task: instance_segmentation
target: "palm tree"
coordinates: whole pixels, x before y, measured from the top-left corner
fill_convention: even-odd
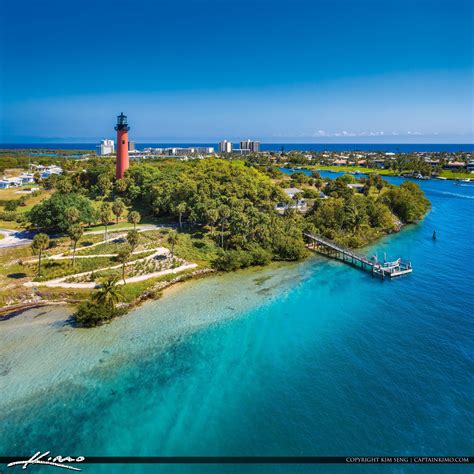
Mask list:
[[[39,233],[34,237],[32,245],[32,249],[35,254],[38,254],[38,277],[42,276],[41,275],[41,263],[43,251],[49,247],[50,241],[49,236],[43,233]]]
[[[78,222],[80,218],[80,212],[77,208],[73,207],[70,207],[66,209],[64,214],[66,219],[70,224],[74,224]]]
[[[112,209],[114,215],[115,215],[117,224],[120,217],[124,211],[126,206],[122,200],[123,199],[118,198],[113,202]]]
[[[122,300],[122,295],[120,290],[117,284],[118,278],[116,277],[111,277],[108,279],[104,280],[99,288],[92,294],[92,298],[95,303],[111,308],[113,310],[118,302]]]
[[[138,231],[134,230],[132,230],[127,233],[126,238],[126,239],[132,250],[132,252],[135,250],[138,245],[139,241],[139,236],[140,238]]]
[[[67,233],[70,238],[73,245],[73,259],[72,263],[74,268],[75,262],[75,258],[77,242],[79,241],[82,236],[84,231],[81,225],[79,224],[72,224],[68,229]]]
[[[122,265],[122,277],[124,284],[126,284],[125,275],[125,268],[126,264],[131,256],[132,250],[131,246],[129,244],[125,244],[120,250],[117,255],[117,261],[119,261]]]
[[[178,234],[174,232],[170,233],[167,239],[168,244],[172,245],[171,246],[171,259],[175,258],[174,257],[174,248],[175,246],[178,242]]]
[[[136,225],[140,222],[141,218],[141,216],[139,212],[137,211],[131,211],[128,215],[128,222],[133,224],[134,226],[134,230],[136,230]]]
[[[111,215],[111,210],[110,203],[105,202],[100,206],[99,217],[101,222],[104,226],[105,227],[104,240],[107,240],[108,230],[107,232],[108,226],[109,221],[110,223]]]
[[[182,217],[185,212],[186,212],[187,208],[187,206],[185,202],[183,201],[176,206],[176,212],[178,213],[179,217],[179,226],[181,229],[182,225]]]

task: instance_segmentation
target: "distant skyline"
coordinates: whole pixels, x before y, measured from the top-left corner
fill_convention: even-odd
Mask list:
[[[129,116],[130,139],[140,142],[178,143],[249,139],[270,143],[473,143],[473,9],[471,0],[155,0],[83,0],[80,4],[55,0],[17,2],[5,0],[0,21],[0,143],[70,142],[87,143],[114,137],[115,117],[122,111]]]

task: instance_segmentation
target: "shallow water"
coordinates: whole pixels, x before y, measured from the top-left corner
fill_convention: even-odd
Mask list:
[[[45,450],[68,455],[468,455],[474,448],[473,379],[474,370],[472,302],[474,251],[473,236],[474,185],[461,186],[445,181],[421,182],[434,206],[423,222],[387,238],[363,252],[410,259],[415,273],[402,279],[382,282],[343,264],[317,257],[298,264],[285,264],[204,279],[177,287],[158,301],[147,304],[104,327],[90,330],[72,328],[59,308],[30,311],[0,323],[0,453],[11,455]],[[209,467],[106,466],[86,465],[83,472],[209,472]],[[348,466],[282,467],[277,470],[288,472],[347,472]],[[426,472],[472,472],[468,467],[428,466]],[[415,466],[385,466],[384,472],[411,472]],[[275,472],[276,466],[246,466],[245,471]],[[214,471],[243,472],[243,468],[228,466]],[[435,227],[438,241],[431,239]],[[362,466],[359,472],[368,472],[370,468]]]

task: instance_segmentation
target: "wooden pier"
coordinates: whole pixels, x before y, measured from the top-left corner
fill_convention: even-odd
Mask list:
[[[311,248],[319,253],[372,273],[373,276],[377,276],[383,279],[386,277],[391,278],[405,275],[412,272],[411,262],[403,262],[400,258],[393,262],[387,262],[381,263],[374,259],[369,259],[366,257],[358,254],[352,250],[339,245],[332,241],[323,237],[307,233],[303,234],[309,242]]]

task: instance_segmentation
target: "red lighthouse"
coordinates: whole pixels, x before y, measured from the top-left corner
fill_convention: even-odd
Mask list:
[[[127,117],[122,112],[117,118],[117,123],[115,129],[117,132],[117,147],[116,170],[116,178],[121,180],[124,176],[125,172],[129,167],[128,142],[128,132],[130,128],[127,123]]]

